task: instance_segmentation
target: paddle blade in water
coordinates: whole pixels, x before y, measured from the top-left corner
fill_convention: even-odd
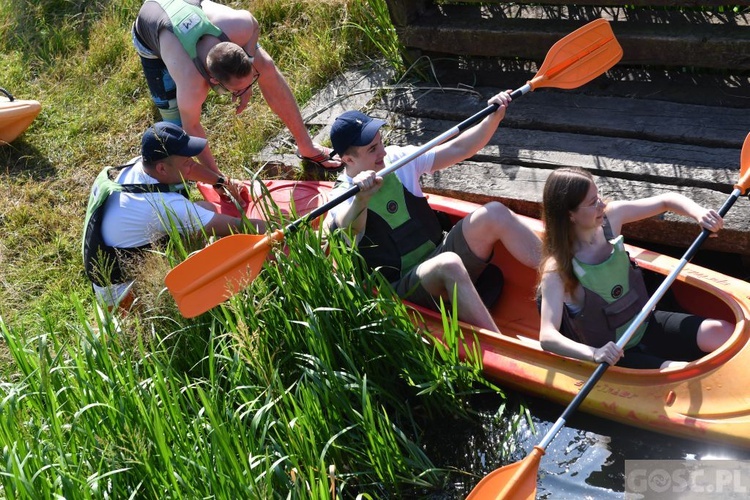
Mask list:
[[[592,80],[614,66],[622,58],[623,52],[607,20],[601,18],[587,24],[566,36],[553,45],[536,75],[529,83],[532,89],[543,87],[552,87],[564,89],[571,89],[576,88]]]
[[[216,306],[247,286],[259,273],[267,256],[273,241],[284,237],[280,230],[272,235],[252,235],[240,234],[224,237],[191,256],[169,272],[165,279],[165,283],[173,297],[183,317],[194,317]]]
[[[746,137],[741,151],[740,168],[740,178],[738,182],[735,186],[735,188],[740,190],[742,194],[746,194],[750,185],[750,132]]]
[[[543,448],[536,445],[524,460],[496,469],[481,480],[467,496],[467,500],[534,500],[536,491],[538,469],[541,458],[545,453]]]

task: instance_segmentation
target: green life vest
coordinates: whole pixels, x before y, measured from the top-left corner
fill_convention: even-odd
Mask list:
[[[121,259],[135,254],[151,245],[133,248],[115,248],[105,244],[101,232],[106,200],[115,192],[136,193],[175,192],[187,197],[188,193],[183,184],[166,184],[162,183],[146,184],[119,184],[115,180],[122,170],[135,164],[138,159],[132,162],[121,166],[104,168],[95,179],[89,198],[84,225],[82,244],[82,251],[85,270],[87,276],[95,285],[104,286],[116,283],[122,283],[128,279],[127,274],[123,269]]]
[[[425,259],[435,249],[442,239],[443,232],[439,219],[428,203],[426,198],[412,194],[403,185],[395,174],[391,173],[384,177],[382,188],[369,200],[366,226],[364,236],[358,247],[360,252],[371,269],[377,269],[391,282],[396,281]]]
[[[204,79],[216,89],[218,85],[214,86],[210,81],[210,76],[203,62],[198,58],[197,49],[197,43],[204,36],[209,35],[217,37],[222,41],[230,41],[227,35],[219,28],[208,20],[207,16],[200,6],[195,6],[187,3],[182,0],[155,0],[162,8],[168,16],[172,25],[172,31],[180,42],[183,47]]]
[[[576,259],[573,260],[573,272],[583,287],[585,295],[583,309],[572,318],[578,340],[595,347],[600,347],[610,341],[618,341],[649,298],[640,269],[631,261],[625,249],[622,234],[612,240],[613,252],[604,262],[594,265],[586,264]],[[632,336],[625,348],[631,348],[639,343],[649,321],[644,321]]]

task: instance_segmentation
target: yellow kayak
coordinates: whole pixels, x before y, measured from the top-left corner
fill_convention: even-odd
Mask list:
[[[9,92],[4,89],[0,88],[0,144],[12,142],[29,127],[41,110],[41,105],[38,101],[32,100],[23,100],[15,99]]]
[[[661,370],[637,370],[610,366],[581,405],[582,410],[593,415],[670,435],[720,443],[750,449],[750,384],[746,382],[750,360],[750,283],[696,265],[687,264],[670,289],[680,307],[688,312],[729,321],[736,325],[732,336],[723,347],[679,369]],[[501,386],[542,397],[561,404],[568,404],[595,370],[596,364],[568,358],[541,350],[538,339],[539,315],[535,300],[536,270],[521,265],[498,243],[492,262],[502,269],[504,280],[502,294],[490,311],[503,334],[498,334],[462,323],[466,338],[476,335],[482,357],[484,374]],[[300,217],[326,202],[332,183],[312,181],[272,181],[264,181],[275,203],[284,211]],[[658,274],[659,283],[678,263],[678,259],[633,246],[627,246],[628,252],[644,270]],[[447,214],[454,222],[478,208],[477,204],[436,195],[427,195],[433,209]],[[440,340],[443,330],[440,314],[414,305],[415,322]],[[199,186],[205,198],[215,203],[220,212],[237,215],[234,205],[221,201],[211,186]],[[255,187],[253,199],[246,209],[250,217],[263,217],[262,199],[254,199],[261,192]],[[541,221],[529,219],[538,232],[542,231]]]

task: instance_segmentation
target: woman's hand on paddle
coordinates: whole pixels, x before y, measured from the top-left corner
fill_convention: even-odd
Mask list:
[[[723,218],[719,214],[718,212],[712,209],[705,209],[701,208],[702,212],[696,219],[702,227],[712,232],[712,234],[708,237],[716,237],[719,230],[723,228],[724,224]]]
[[[593,361],[598,364],[604,362],[608,363],[610,365],[615,365],[623,355],[622,350],[613,342],[609,342],[601,348],[594,348],[593,355]]]

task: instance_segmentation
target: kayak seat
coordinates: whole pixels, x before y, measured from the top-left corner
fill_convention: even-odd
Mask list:
[[[485,306],[490,310],[499,299],[504,285],[504,277],[501,269],[494,264],[490,263],[480,275],[475,284],[477,291]]]

